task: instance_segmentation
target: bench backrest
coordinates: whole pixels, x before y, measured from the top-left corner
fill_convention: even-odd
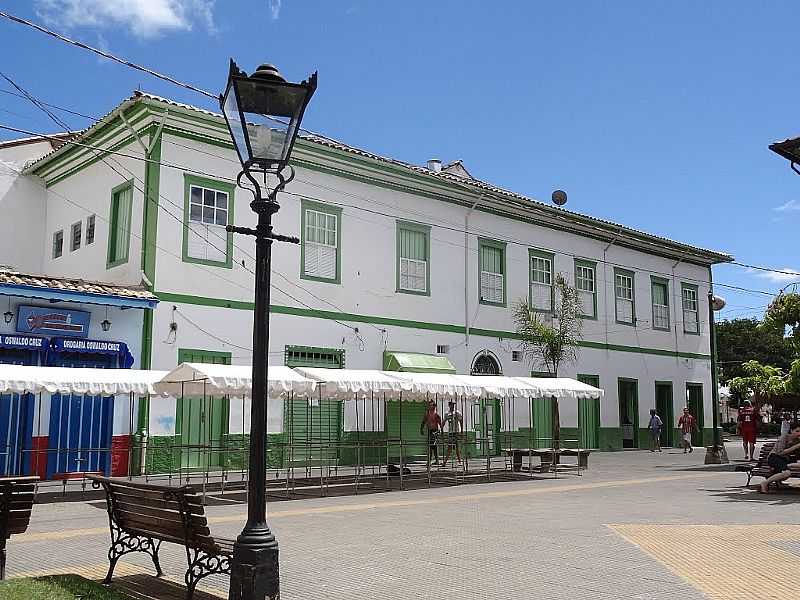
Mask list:
[[[8,539],[10,535],[22,533],[27,530],[34,500],[35,486],[39,478],[35,476],[28,477],[0,477],[0,540]]]
[[[774,442],[769,442],[763,444],[760,450],[759,458],[756,466],[763,466],[767,464],[768,458],[770,453],[774,447]]]
[[[89,476],[90,479],[106,491],[109,519],[121,529],[132,534],[187,545],[194,548],[213,549],[215,544],[209,530],[201,498],[190,486],[174,487],[135,483],[123,480],[116,480],[103,477]]]

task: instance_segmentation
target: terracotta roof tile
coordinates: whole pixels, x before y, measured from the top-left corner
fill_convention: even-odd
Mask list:
[[[0,285],[26,286],[36,288],[108,296],[131,299],[153,301],[159,300],[154,294],[140,286],[125,286],[100,282],[86,281],[86,280],[27,274],[0,268]]]

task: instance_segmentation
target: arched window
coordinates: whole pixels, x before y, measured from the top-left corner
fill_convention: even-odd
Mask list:
[[[502,370],[498,360],[490,351],[484,350],[476,355],[473,361],[471,372],[472,375],[502,375]]]

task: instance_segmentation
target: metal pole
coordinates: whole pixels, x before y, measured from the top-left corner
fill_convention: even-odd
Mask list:
[[[711,364],[711,378],[712,388],[711,392],[712,408],[713,446],[706,451],[705,464],[719,464],[728,462],[727,455],[721,443],[719,428],[719,394],[718,385],[717,362],[716,330],[715,323],[713,290],[709,290],[708,298],[709,329]]]
[[[267,421],[269,327],[271,271],[271,255],[273,239],[286,239],[272,233],[272,216],[280,209],[274,198],[283,185],[278,185],[265,201],[256,181],[245,171],[257,190],[250,208],[259,215],[256,230],[227,226],[229,231],[254,235],[256,240],[255,305],[254,311],[252,385],[248,490],[248,519],[235,543],[231,569],[229,600],[259,600],[279,598],[279,581],[278,542],[267,524],[266,503],[266,443]]]

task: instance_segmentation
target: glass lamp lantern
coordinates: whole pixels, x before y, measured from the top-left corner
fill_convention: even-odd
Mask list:
[[[287,165],[305,110],[317,86],[317,73],[312,74],[307,80],[300,83],[290,83],[285,80],[276,67],[268,64],[261,65],[250,77],[238,68],[232,59],[226,91],[220,97],[220,104],[236,149],[244,170],[279,172]]]

